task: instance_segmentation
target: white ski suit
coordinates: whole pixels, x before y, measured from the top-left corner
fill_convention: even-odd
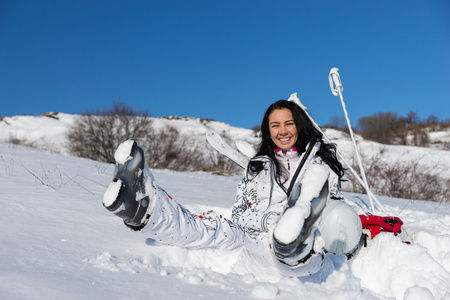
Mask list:
[[[251,176],[247,169],[245,175],[238,184],[235,202],[232,208],[232,220],[228,220],[215,212],[211,211],[198,215],[192,213],[174,200],[162,189],[156,185],[154,200],[154,208],[147,224],[142,231],[151,238],[165,244],[196,249],[209,247],[230,250],[244,246],[248,251],[263,255],[270,255],[269,237],[271,229],[282,213],[287,203],[286,187],[277,183],[274,164],[268,157],[256,157],[251,160],[257,160],[262,162],[264,166],[263,171]],[[324,254],[320,253],[296,268],[287,267],[274,258],[276,264],[284,274],[296,276],[303,276],[314,273],[321,267]],[[291,177],[305,153],[300,156],[291,150],[285,157],[281,155],[277,156],[290,173],[289,180],[283,185],[288,185]],[[325,168],[329,168],[316,154],[321,144],[316,142],[296,181],[300,181],[308,167],[314,164],[318,164]],[[332,198],[342,199],[337,176],[334,172],[329,172],[330,176],[328,180],[330,193]]]

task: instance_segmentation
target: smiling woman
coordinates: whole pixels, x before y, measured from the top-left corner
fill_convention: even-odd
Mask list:
[[[283,275],[304,276],[318,272],[322,268],[325,252],[344,254],[352,257],[358,249],[362,231],[361,222],[356,210],[346,204],[340,189],[340,180],[343,175],[342,165],[336,159],[335,146],[322,142],[322,135],[314,126],[304,111],[295,103],[285,100],[281,100],[271,104],[265,113],[261,127],[262,140],[257,153],[249,162],[244,176],[239,182],[230,220],[213,211],[209,211],[199,215],[193,214],[186,208],[174,200],[157,184],[145,160],[144,150],[134,141],[130,140],[121,144],[115,152],[116,167],[112,182],[104,195],[103,206],[122,219],[127,227],[134,231],[140,231],[161,243],[187,248],[213,248],[229,250],[245,247],[248,251],[270,258]]]
[[[296,104],[290,101],[280,100],[269,106],[263,118],[261,126],[261,132],[262,138],[258,150],[257,156],[267,156],[274,162],[275,170],[281,181],[288,181],[289,177],[279,162],[279,152],[289,156],[294,151],[295,157],[305,152],[308,144],[320,141],[320,146],[318,150],[318,155],[341,179],[344,173],[342,165],[336,158],[335,149],[335,145],[322,142],[322,134],[317,130],[303,110]],[[250,163],[249,169],[255,172],[260,172],[262,167],[258,162]],[[285,168],[289,171],[296,166],[290,163],[294,162],[290,158],[289,163]]]
[[[285,108],[286,109],[278,109],[273,111],[269,117],[270,132],[272,140],[275,144],[282,152],[286,156],[287,151],[293,147],[297,141],[298,133],[295,124],[294,119],[290,110]]]

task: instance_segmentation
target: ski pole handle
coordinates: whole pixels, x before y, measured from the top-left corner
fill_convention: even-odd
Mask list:
[[[329,81],[331,92],[334,94],[332,95],[338,96],[343,90],[343,88],[339,73],[338,74],[339,69],[337,68],[332,68],[329,74]]]
[[[288,100],[288,101],[292,101],[293,102],[300,106],[305,112],[307,108],[301,103],[299,97],[298,99],[297,93],[292,93],[294,94],[291,94]]]

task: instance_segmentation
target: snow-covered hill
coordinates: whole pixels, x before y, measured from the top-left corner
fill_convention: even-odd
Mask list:
[[[245,299],[387,299],[391,297],[398,299],[450,299],[450,205],[380,197],[386,210],[385,214],[394,214],[401,217],[412,239],[412,245],[405,244],[390,233],[380,234],[363,248],[355,259],[348,263],[343,256],[327,255],[325,268],[318,274],[304,278],[281,277],[269,262],[260,257],[252,256],[245,251],[190,250],[159,244],[145,235],[128,231],[119,219],[102,207],[102,196],[111,179],[112,165],[7,143],[0,142],[0,267],[0,299],[9,299]],[[229,217],[238,176],[215,176],[208,173],[182,173],[165,170],[153,170],[156,180],[178,201],[197,213],[213,209]],[[348,199],[359,202],[368,200],[365,195],[347,194]]]
[[[67,145],[66,133],[78,115],[73,115],[62,113],[48,113],[40,116],[34,116],[22,115],[11,117],[3,117],[0,122],[0,141],[10,142],[14,140],[23,144],[27,144],[56,153],[68,154]],[[151,118],[153,121],[153,127],[157,129],[161,128],[174,127],[182,134],[194,138],[205,140],[205,132],[211,129],[221,134],[225,134],[234,139],[242,139],[255,144],[257,140],[252,130],[234,127],[222,122],[201,119],[188,117],[161,117],[159,118]]]
[[[73,115],[61,113],[48,113],[40,116],[25,116],[3,117],[0,122],[0,141],[10,142],[14,141],[22,144],[29,145],[57,153],[68,154],[66,133],[78,115]],[[393,163],[398,163],[404,161],[413,161],[433,172],[438,173],[442,178],[450,179],[450,155],[450,151],[428,148],[408,146],[385,145],[365,140],[361,137],[356,135],[360,152],[368,162],[375,156],[383,152],[383,159]],[[174,127],[182,134],[194,139],[201,141],[200,145],[205,143],[205,132],[211,129],[222,135],[234,140],[243,140],[255,145],[260,141],[252,130],[234,127],[222,122],[188,117],[162,117],[158,118],[152,118],[154,128]],[[354,159],[354,147],[349,135],[333,129],[325,129],[325,133],[330,140],[338,145],[338,150],[350,164]],[[450,129],[439,132],[431,132],[429,136],[431,144],[447,143],[450,139]]]

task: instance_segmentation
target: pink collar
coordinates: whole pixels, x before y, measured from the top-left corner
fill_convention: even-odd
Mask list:
[[[297,148],[296,147],[292,147],[288,152],[290,151],[297,152]],[[279,152],[282,150],[278,148],[276,148],[274,146],[274,151],[278,153]]]

